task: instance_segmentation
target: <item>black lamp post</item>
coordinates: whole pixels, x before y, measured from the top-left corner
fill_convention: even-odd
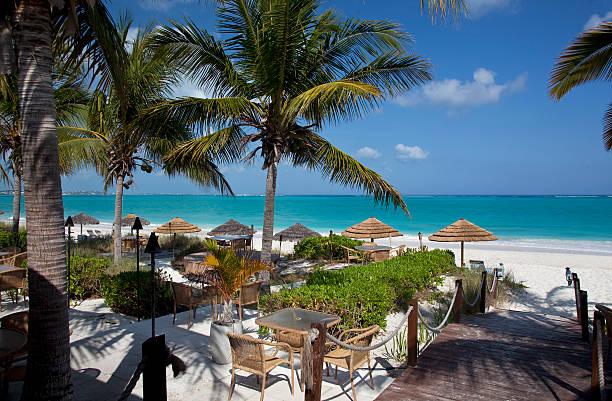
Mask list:
[[[142,344],[142,350],[143,360],[149,361],[143,371],[143,398],[145,401],[154,400],[167,400],[166,375],[167,349],[165,343],[165,335],[163,334],[156,337],[155,332],[155,303],[156,295],[155,272],[155,254],[161,252],[155,232],[151,234],[144,252],[151,254],[151,277],[152,281],[151,308],[152,336]]]
[[[68,216],[65,222],[65,227],[69,228],[68,229],[67,253],[67,290],[68,304],[70,304],[70,252],[71,232],[71,228],[75,226],[71,217],[72,216]]]
[[[566,267],[565,270],[565,276],[568,283],[568,286],[571,286],[572,284],[573,279],[572,278],[572,273],[569,267]]]
[[[138,314],[137,318],[140,322],[141,310],[141,292],[140,279],[140,275],[139,252],[140,254],[139,245],[139,230],[144,229],[139,218],[137,216],[131,228],[132,230],[136,230],[136,257],[137,279],[137,294],[138,310]]]

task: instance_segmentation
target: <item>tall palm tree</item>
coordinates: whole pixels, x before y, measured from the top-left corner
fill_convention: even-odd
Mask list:
[[[115,185],[114,244],[114,263],[121,263],[121,228],[123,191],[133,184],[133,173],[138,168],[150,174],[154,165],[159,165],[163,156],[178,143],[192,138],[192,132],[177,120],[156,121],[154,130],[134,122],[141,111],[162,101],[171,94],[172,88],[177,82],[177,71],[167,59],[153,58],[153,53],[146,40],[153,30],[150,26],[139,30],[134,40],[130,41],[127,36],[132,22],[124,17],[116,28],[121,41],[121,46],[104,49],[107,54],[115,53],[115,59],[124,61],[117,65],[107,61],[108,70],[100,73],[108,79],[108,85],[95,93],[88,112],[87,127],[64,127],[60,132],[60,162],[73,170],[84,167],[94,167],[104,177],[105,191],[110,185]],[[229,185],[215,165],[205,160],[198,168],[174,168],[165,170],[169,175],[184,174],[203,185],[211,185],[223,192],[231,192]]]
[[[602,23],[595,28],[587,30],[576,37],[558,58],[550,77],[549,94],[556,101],[560,101],[562,97],[574,88],[588,82],[600,79],[612,82],[612,21]],[[605,146],[608,151],[612,150],[612,102],[604,115],[604,124],[603,137]]]
[[[10,182],[9,173],[12,173],[13,179],[12,184],[14,189],[12,231],[15,236],[19,230],[19,220],[21,208],[22,164],[21,155],[21,138],[18,99],[17,76],[3,73],[0,77],[0,152],[4,160],[6,169],[0,166],[0,174],[5,182]],[[54,100],[56,115],[56,124],[61,125],[78,120],[84,111],[89,98],[87,90],[79,84],[78,77],[54,73]],[[66,166],[64,170],[68,172]]]
[[[114,39],[96,35],[96,29],[112,20],[101,2],[92,0],[78,0],[67,2],[40,0],[16,0],[0,2],[0,73],[17,73],[18,103],[21,127],[24,200],[27,221],[29,309],[28,359],[22,398],[28,400],[69,400],[73,398],[70,364],[66,264],[63,219],[63,208],[57,139],[53,84],[53,40],[61,43],[70,42],[74,46],[72,60],[84,54],[92,55],[92,66],[99,67],[103,62],[96,57],[99,42]]]
[[[188,21],[183,26],[175,22],[159,29],[154,41],[161,54],[183,67],[184,73],[195,79],[201,88],[211,94],[210,98],[185,97],[165,102],[149,110],[146,116],[160,118],[176,118],[188,125],[213,128],[214,132],[189,141],[172,151],[165,160],[168,168],[196,164],[202,159],[211,158],[221,163],[253,161],[256,156],[263,158],[262,169],[267,170],[263,227],[262,260],[270,261],[271,256],[277,171],[280,160],[317,171],[330,180],[371,194],[377,201],[407,210],[399,192],[380,176],[334,146],[319,134],[324,125],[358,117],[375,108],[386,98],[400,93],[431,79],[429,61],[406,51],[411,38],[399,25],[388,21],[375,21],[352,19],[342,20],[332,10],[317,14],[319,3],[313,0],[269,0],[265,1],[229,0],[218,11],[218,29],[227,37],[222,41]],[[248,149],[250,142],[257,146]]]

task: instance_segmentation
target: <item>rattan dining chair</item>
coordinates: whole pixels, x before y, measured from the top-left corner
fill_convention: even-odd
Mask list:
[[[23,264],[27,258],[27,252],[23,252],[12,256],[9,260],[8,263],[9,266],[12,266],[20,268],[24,265]]]
[[[176,316],[176,309],[177,305],[182,305],[187,306],[189,310],[188,319],[188,330],[191,325],[191,314],[193,309],[194,318],[195,320],[197,307],[210,301],[211,309],[215,314],[215,310],[213,307],[216,302],[216,290],[214,293],[214,301],[212,291],[209,291],[207,286],[204,291],[186,284],[171,282],[171,285],[174,297],[174,302],[173,309],[174,315],[173,320],[173,324],[175,324]],[[213,320],[216,318],[213,315]]]
[[[0,311],[2,310],[1,303],[1,295],[2,291],[17,290],[17,291],[21,289],[23,292],[24,304],[27,306],[26,294],[27,296],[27,273],[25,268],[17,267],[16,268],[9,270],[4,271],[0,273]],[[17,300],[17,296],[13,300],[15,303]]]
[[[341,245],[341,247],[344,251],[345,257],[345,263],[350,263],[354,260],[363,263],[364,257],[363,253],[355,249],[349,248]]]
[[[305,340],[304,335],[298,333],[279,330],[276,333],[275,337],[278,342],[284,343],[288,344],[291,348],[294,354],[298,353],[300,356],[300,373],[299,378],[300,390],[304,392],[304,378],[302,368],[303,370],[303,363],[304,341]]]
[[[253,304],[258,305],[259,303],[259,295],[262,283],[261,281],[254,281],[245,284],[240,287],[238,296],[233,299],[233,301],[236,306],[239,316],[239,318],[242,322],[243,314],[243,308],[245,305],[249,305]],[[258,306],[257,309],[257,313],[259,318],[260,312]]]
[[[229,392],[228,401],[231,399],[235,382],[235,370],[240,369],[255,374],[259,384],[259,376],[262,376],[262,383],[260,401],[264,399],[264,394],[267,374],[276,367],[282,364],[290,365],[291,369],[291,378],[290,382],[291,394],[294,395],[294,372],[293,351],[289,345],[281,342],[270,342],[253,337],[249,335],[237,334],[228,332],[232,355],[232,375]],[[283,348],[290,354],[288,359],[281,358],[276,356],[280,348]],[[264,345],[272,346],[276,348],[275,353],[271,355],[264,353]]]
[[[353,378],[353,373],[359,368],[367,363],[369,372],[371,389],[374,389],[374,385],[370,361],[370,351],[354,351],[338,347],[336,344],[329,342],[325,346],[331,346],[332,350],[325,354],[324,361],[327,365],[327,373],[328,377],[330,365],[336,365],[335,376],[337,380],[337,375],[338,367],[348,370],[350,378],[353,397],[353,401],[357,401]],[[358,347],[366,347],[370,346],[373,338],[381,328],[377,324],[367,328],[361,329],[352,329],[344,331],[337,338],[348,344]],[[343,338],[347,335],[357,333],[357,335],[347,340]]]
[[[7,368],[1,373],[3,391],[8,390],[8,386],[10,382],[23,381],[25,380],[26,365],[25,362],[27,360],[28,352],[28,346],[27,343],[19,349],[11,356],[10,363],[12,365],[4,367]],[[15,330],[21,332],[27,336],[28,332],[29,311],[23,311],[4,316],[0,320],[0,324],[2,328]]]

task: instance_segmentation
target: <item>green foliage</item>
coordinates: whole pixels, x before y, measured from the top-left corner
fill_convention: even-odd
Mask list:
[[[101,253],[108,253],[112,252],[112,238],[109,236],[103,236],[105,237],[90,238],[71,244],[71,251],[72,255],[85,258],[95,258],[99,257]]]
[[[12,246],[16,246],[23,250],[27,249],[27,238],[26,240],[27,235],[25,230],[19,230],[15,243],[15,237],[12,232],[8,231],[0,231],[0,248],[10,247]]]
[[[330,239],[327,235],[323,237],[310,237],[302,240],[294,247],[294,258],[300,258],[317,260],[324,259],[329,259],[330,253]],[[354,240],[348,237],[334,234],[331,240],[331,250],[333,254],[333,259],[343,259],[345,255],[342,246],[353,248],[356,246],[362,245],[364,241],[358,240]]]
[[[266,313],[289,307],[298,307],[338,315],[342,320],[339,325],[333,326],[335,331],[351,328],[364,327],[375,324],[385,327],[387,312],[405,307],[407,301],[413,298],[415,293],[442,283],[442,274],[454,269],[454,261],[447,252],[434,250],[394,258],[383,262],[352,266],[336,271],[328,271],[318,270],[309,278],[306,285],[296,289],[287,289],[261,297],[260,306]]]
[[[89,298],[96,298],[101,296],[101,279],[106,275],[106,271],[110,264],[108,259],[98,258],[94,258],[72,257],[70,261],[70,299],[82,300]]]
[[[137,273],[134,271],[127,271],[113,276],[107,275],[103,276],[101,282],[102,284],[101,291],[107,305],[115,312],[130,316],[137,317],[139,313],[137,291]],[[170,287],[162,274],[156,271],[156,316],[162,316],[171,313],[173,308],[173,295]],[[146,272],[141,272],[140,280],[141,288],[141,318],[151,318],[151,292],[152,288],[150,271]]]

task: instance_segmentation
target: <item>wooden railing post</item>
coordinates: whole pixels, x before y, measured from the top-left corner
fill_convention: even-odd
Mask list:
[[[487,274],[485,270],[484,272],[483,270],[481,279],[480,298],[480,303],[479,305],[480,313],[484,314],[486,311],[486,301],[487,283],[486,278],[487,280]]]
[[[325,345],[327,328],[327,324],[324,322],[316,322],[310,327],[317,329],[319,333],[313,344],[312,351],[313,349],[312,362],[312,371],[313,385],[311,389],[305,386],[305,392],[304,401],[321,401],[321,396],[322,384],[323,366],[325,351]]]
[[[456,288],[457,294],[455,298],[455,302],[453,306],[452,305],[453,309],[454,321],[456,323],[460,323],[461,319],[461,312],[463,300],[463,296],[462,279],[458,279],[454,282],[456,283]]]
[[[599,363],[604,363],[599,361],[599,357],[603,359],[603,350],[599,350],[599,345],[598,336],[601,336],[603,346],[603,328],[605,324],[604,317],[602,313],[596,310],[593,316],[593,333],[591,345],[592,351],[592,366],[591,389],[591,395],[593,400],[602,400],[602,395],[605,389],[600,388]]]
[[[581,318],[580,323],[582,331],[582,340],[589,341],[588,313],[588,308],[587,291],[580,290],[580,314]]]
[[[580,281],[578,277],[577,273],[572,273],[572,279],[574,287],[575,295],[576,306],[577,314],[577,318],[578,322],[581,322],[581,318],[580,313],[581,313],[580,302]]]
[[[408,366],[416,366],[417,362],[418,348],[418,300],[412,300],[408,302],[408,307],[412,306],[413,308],[407,320],[407,334],[406,338],[407,344],[407,362]]]

